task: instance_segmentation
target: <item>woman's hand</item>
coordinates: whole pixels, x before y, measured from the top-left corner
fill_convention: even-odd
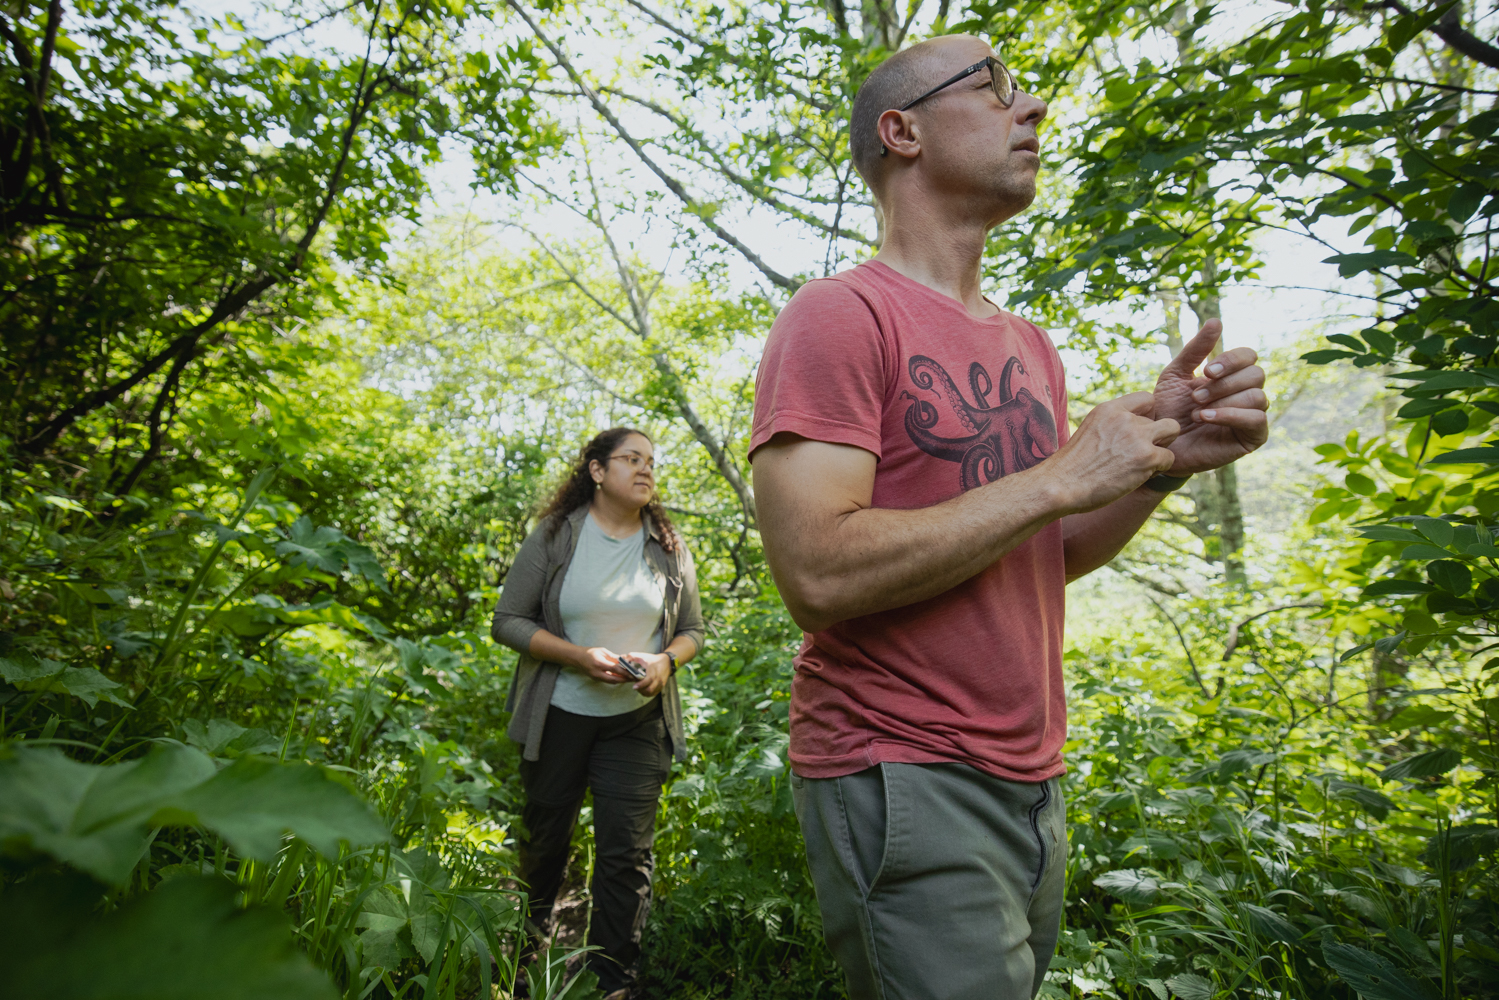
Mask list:
[[[637,652],[625,654],[625,658],[645,668],[646,676],[635,683],[636,690],[645,697],[651,697],[659,693],[664,687],[672,672],[670,657],[663,653],[656,654]]]
[[[608,684],[620,684],[632,679],[618,663],[619,658],[615,653],[604,647],[589,647],[580,651],[573,664],[591,678]],[[638,654],[631,654],[632,658]]]

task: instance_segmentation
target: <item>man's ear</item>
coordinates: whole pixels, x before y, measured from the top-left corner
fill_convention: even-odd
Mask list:
[[[882,145],[882,157],[897,156],[913,159],[921,152],[920,136],[913,117],[904,112],[891,109],[882,113],[877,122],[877,132]]]

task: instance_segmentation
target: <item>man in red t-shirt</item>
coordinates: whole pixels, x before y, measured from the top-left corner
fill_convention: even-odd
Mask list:
[[[980,261],[988,230],[1027,207],[1035,195],[1042,101],[1016,90],[1011,75],[978,38],[948,35],[897,53],[874,71],[857,94],[851,119],[851,155],[883,213],[887,237],[873,261],[800,288],[775,322],[759,369],[751,457],[766,555],[787,607],[807,634],[795,662],[790,721],[794,793],[828,940],[856,999],[1015,1000],[1037,993],[1059,933],[1066,849],[1065,811],[1058,789],[1065,729],[1062,653],[1065,584],[1105,564],[1134,535],[1163,497],[1191,475],[1233,462],[1266,441],[1264,374],[1247,348],[1210,357],[1221,327],[1211,320],[1162,373],[1155,389],[1100,404],[1069,435],[1064,371],[1045,332],[991,304],[980,292]]]

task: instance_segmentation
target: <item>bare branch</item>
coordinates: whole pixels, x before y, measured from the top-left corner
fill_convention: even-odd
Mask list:
[[[639,10],[654,22],[680,38],[708,51],[720,54],[728,61],[739,67],[749,69],[744,60],[733,55],[724,44],[705,38],[675,24],[659,13],[638,0],[625,0],[632,6]],[[799,101],[823,111],[832,110],[832,105],[809,94],[788,86],[781,82],[784,89]]]
[[[771,188],[736,171],[726,159],[687,119],[648,99],[611,87],[600,87],[602,92],[614,95],[646,108],[671,122],[681,132],[692,138],[710,157],[714,169],[753,197],[790,216],[823,232],[831,234],[834,239],[841,237],[878,249],[878,243],[858,233],[839,229],[837,223],[830,225],[807,212],[785,203],[770,193]],[[836,203],[841,217],[843,202],[841,196]],[[840,181],[839,190],[843,190],[845,184]]]
[[[1186,657],[1192,677],[1204,697],[1209,699],[1211,696],[1195,663],[1194,658],[1182,632],[1174,619],[1156,599],[1148,593],[1144,595],[1171,625],[1177,635]]]
[[[1300,608],[1318,608],[1325,607],[1324,602],[1308,602],[1276,606],[1247,617],[1231,626],[1228,634],[1224,652],[1221,659],[1226,662],[1232,655],[1240,642],[1240,631],[1244,626],[1257,619],[1276,612]]]
[[[708,212],[691,197],[680,182],[671,176],[648,155],[638,140],[633,137],[591,87],[586,83],[560,48],[515,0],[506,0],[507,5],[519,14],[597,111],[646,166],[722,241],[734,248],[776,285],[792,292],[799,286],[800,282],[778,273],[739,240],[711,219]]]

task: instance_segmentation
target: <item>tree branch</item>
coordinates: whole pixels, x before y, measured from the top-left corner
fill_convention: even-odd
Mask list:
[[[1462,27],[1461,20],[1461,2],[1447,3],[1447,9],[1434,24],[1427,29],[1440,38],[1452,49],[1492,68],[1499,68],[1499,48],[1482,40]],[[1409,17],[1420,16],[1399,0],[1386,0],[1385,6]]]
[[[1318,608],[1325,607],[1324,602],[1308,602],[1276,606],[1247,617],[1233,624],[1230,628],[1223,653],[1221,659],[1226,662],[1236,650],[1240,640],[1240,631],[1242,627],[1257,619],[1276,612],[1299,608]]]
[[[1204,697],[1208,699],[1212,697],[1207,689],[1183,634],[1174,619],[1158,601],[1147,593],[1146,598],[1155,606],[1171,625],[1177,635],[1186,657],[1192,677]]]
[[[624,127],[597,94],[583,79],[559,47],[515,0],[506,0],[507,5],[517,12],[546,47],[599,114],[626,143],[636,155],[683,203],[694,214],[722,241],[734,248],[776,285],[793,292],[801,283],[781,274],[773,269],[739,240],[708,217],[708,213],[689,195],[681,183],[671,176],[648,155],[640,144]]]
[[[612,87],[601,87],[600,90],[644,107],[669,121],[681,132],[686,134],[701,148],[705,150],[712,161],[714,169],[753,197],[802,222],[835,237],[842,237],[878,249],[878,243],[858,233],[839,229],[838,224],[831,225],[802,210],[783,202],[770,193],[769,188],[737,172],[726,160],[687,119],[649,100]],[[841,197],[836,206],[841,217],[843,204]],[[840,183],[840,191],[845,187]]]

